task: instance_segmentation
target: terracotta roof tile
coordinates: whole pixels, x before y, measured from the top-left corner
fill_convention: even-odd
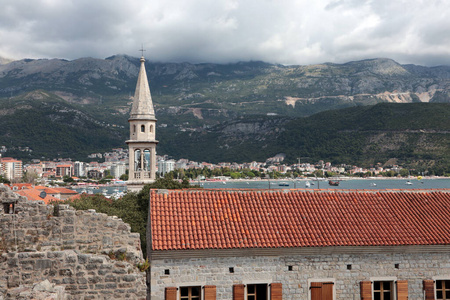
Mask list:
[[[151,193],[151,209],[153,246],[153,250],[194,249],[206,249],[304,247],[345,246],[358,246],[433,245],[450,244],[450,192],[442,191],[436,192],[356,191],[266,191],[183,190],[159,192],[154,189]]]
[[[26,190],[22,190],[16,191],[16,193],[22,196],[25,196],[28,200],[37,201],[44,201],[45,204],[49,204],[52,202],[54,202],[61,201],[61,200],[52,196],[48,194],[43,198],[40,197],[40,193],[43,191],[36,189],[24,189]]]

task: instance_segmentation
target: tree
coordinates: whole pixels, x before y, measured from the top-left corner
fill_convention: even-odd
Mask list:
[[[3,183],[10,184],[10,181],[2,176],[0,174],[0,183]]]
[[[128,174],[122,174],[119,179],[125,181],[129,180],[128,179]]]
[[[22,180],[24,183],[28,183],[35,184],[36,179],[40,177],[39,176],[35,170],[29,170],[25,172],[24,172]],[[9,181],[8,182],[9,184]]]
[[[63,178],[63,181],[66,183],[70,183],[74,182],[74,179],[71,177],[67,175],[66,174]]]
[[[407,169],[401,169],[399,172],[400,176],[405,177],[407,177],[409,174],[409,170]]]

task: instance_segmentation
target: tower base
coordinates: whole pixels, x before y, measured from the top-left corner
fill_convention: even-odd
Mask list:
[[[127,190],[131,192],[140,192],[145,185],[153,183],[156,180],[150,180],[143,182],[145,181],[135,182],[137,181],[131,182],[127,182]]]

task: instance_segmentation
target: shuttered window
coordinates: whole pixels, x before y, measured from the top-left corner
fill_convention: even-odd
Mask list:
[[[246,300],[244,299],[245,291],[245,285],[241,284],[238,284],[233,286],[233,300]]]
[[[434,300],[434,281],[432,280],[424,280],[423,283],[423,288],[425,292],[425,300]]]
[[[166,287],[165,290],[165,300],[177,300],[177,290],[179,290],[175,287]]]
[[[204,298],[202,298],[202,287],[200,286],[180,287],[179,289],[175,287],[167,287],[165,290],[165,300],[178,300],[176,299],[185,300],[202,300],[200,299],[209,300],[216,300],[216,286],[208,285],[203,287],[204,293]],[[178,294],[179,290],[179,298],[177,298]]]
[[[408,284],[407,280],[398,280],[397,283],[397,300],[408,300]]]
[[[245,285],[241,284],[235,285],[233,287],[233,300],[282,300],[282,283],[272,283],[270,286],[270,295],[269,293],[268,284],[249,284]]]
[[[270,299],[273,300],[282,300],[282,284],[280,283],[272,283],[271,286],[270,291],[271,289],[270,295]]]
[[[333,300],[333,282],[311,282],[310,288],[311,296],[311,300]]]
[[[408,300],[408,282],[405,280],[400,280],[396,281],[364,281],[360,282],[361,296],[361,300]],[[395,292],[394,285],[396,285],[396,294]]]
[[[361,300],[372,300],[372,282],[370,281],[362,281],[360,282],[361,296]]]
[[[204,286],[204,299],[207,300],[216,300],[216,286],[208,285],[209,286]]]

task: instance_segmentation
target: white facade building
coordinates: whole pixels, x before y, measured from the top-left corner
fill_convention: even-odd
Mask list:
[[[158,163],[158,172],[162,175],[163,175],[172,171],[175,170],[175,162],[174,160],[170,160],[164,161],[166,160],[160,160]]]
[[[119,163],[111,165],[111,174],[115,179],[119,179],[123,174],[126,174],[126,164],[124,163]]]

